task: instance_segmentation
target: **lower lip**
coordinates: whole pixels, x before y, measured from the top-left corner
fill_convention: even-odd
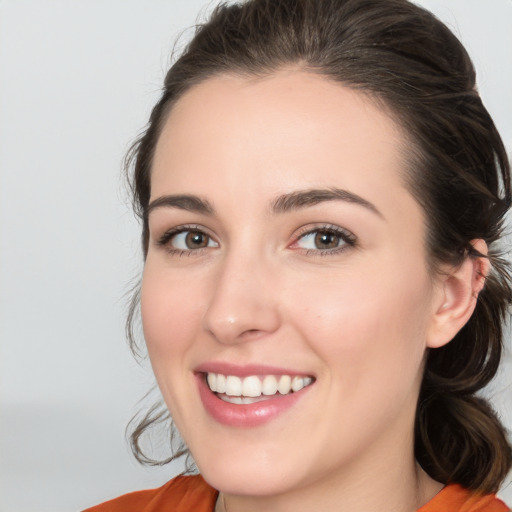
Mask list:
[[[197,374],[200,397],[207,412],[218,422],[227,426],[240,427],[254,427],[267,423],[292,407],[307,392],[311,385],[298,392],[290,393],[286,395],[278,395],[274,398],[270,398],[263,401],[250,404],[233,404],[222,400],[215,395],[209,388],[206,382],[203,374]]]

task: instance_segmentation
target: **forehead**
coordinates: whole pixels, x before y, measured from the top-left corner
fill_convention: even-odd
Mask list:
[[[251,190],[257,190],[264,195],[274,195],[304,188],[338,186],[363,196],[379,197],[379,202],[396,197],[397,189],[405,193],[403,175],[405,169],[403,150],[407,143],[399,127],[385,108],[362,93],[312,73],[291,69],[263,77],[254,78],[226,75],[213,77],[189,90],[172,108],[158,142],[153,163],[151,197],[172,193],[215,193],[216,187],[225,195],[245,195]]]

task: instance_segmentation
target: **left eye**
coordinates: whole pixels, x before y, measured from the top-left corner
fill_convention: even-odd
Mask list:
[[[210,236],[200,231],[188,230],[174,234],[172,237],[170,243],[173,249],[187,251],[209,247],[217,247],[218,245]]]
[[[318,230],[311,231],[301,236],[294,245],[302,249],[309,250],[331,250],[338,249],[346,245],[351,245],[351,242],[348,236],[342,233],[328,229],[316,229]]]

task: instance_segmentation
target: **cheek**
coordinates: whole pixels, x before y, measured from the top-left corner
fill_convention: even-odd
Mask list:
[[[405,372],[411,380],[417,374],[424,355],[426,334],[429,317],[429,281],[426,273],[399,270],[394,272],[370,271],[366,268],[364,273],[346,273],[338,280],[331,275],[330,280],[322,286],[308,287],[311,292],[306,295],[295,294],[294,302],[300,301],[300,307],[297,311],[296,319],[316,353],[336,372],[335,378],[352,385],[358,380],[374,376],[383,379],[400,378]]]
[[[144,335],[149,354],[156,372],[155,365],[163,366],[167,361],[176,362],[175,355],[184,353],[190,346],[199,325],[200,312],[198,306],[201,293],[191,282],[183,283],[178,279],[158,270],[148,260],[143,275],[141,293],[141,310]]]

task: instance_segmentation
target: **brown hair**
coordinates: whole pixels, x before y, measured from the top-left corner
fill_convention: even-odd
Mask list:
[[[415,429],[415,453],[418,461],[431,477],[443,483],[457,483],[480,492],[496,492],[512,464],[512,453],[503,427],[487,402],[474,395],[496,375],[502,351],[503,325],[511,298],[511,284],[507,264],[494,248],[501,235],[503,220],[511,202],[510,169],[503,143],[475,88],[475,72],[467,52],[448,28],[427,11],[405,0],[251,0],[244,3],[217,6],[207,23],[198,26],[194,37],[167,74],[161,98],[152,111],[147,130],[134,144],[127,158],[127,167],[132,169],[131,182],[135,210],[142,220],[142,242],[145,255],[148,245],[147,209],[150,196],[150,179],[152,158],[162,125],[173,105],[192,86],[220,73],[251,75],[268,74],[286,65],[293,64],[363,92],[384,103],[409,134],[410,144],[407,155],[410,171],[407,177],[408,186],[425,211],[428,220],[427,247],[433,272],[443,263],[457,264],[467,257],[484,257],[472,248],[470,240],[483,238],[490,247],[491,270],[470,321],[446,346],[429,352],[417,409]],[[152,409],[140,422],[131,435],[132,448],[139,460],[149,463],[155,462],[142,452],[139,442],[146,429],[159,422],[170,424],[170,417],[160,409]],[[133,321],[139,298],[135,293],[128,320],[128,333],[134,350]]]

